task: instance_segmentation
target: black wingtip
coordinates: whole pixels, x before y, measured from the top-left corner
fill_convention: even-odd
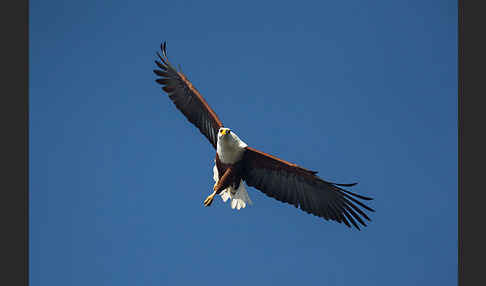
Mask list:
[[[166,47],[167,42],[165,40],[161,46],[161,49],[163,53],[163,55],[167,58],[168,58],[167,54]]]
[[[166,72],[161,70],[155,69],[152,71],[158,76],[163,77],[167,77],[170,75]]]
[[[343,191],[348,194],[356,197],[361,199],[369,201],[369,200],[373,200],[373,198],[361,195],[345,190],[341,189]]]
[[[165,61],[164,60],[158,51],[157,50],[156,54],[163,63],[165,64]]]
[[[158,61],[156,60],[154,61],[157,66],[162,70],[167,71],[168,68]]]
[[[334,186],[350,187],[354,186],[358,184],[357,182],[351,183],[338,183],[329,181],[325,181],[325,180],[323,181],[329,184],[336,185]]]
[[[334,185],[346,187],[350,187],[354,186],[358,184],[356,181],[355,183],[343,184],[337,183],[333,183]]]
[[[166,59],[163,59],[165,58],[161,56],[159,52],[156,52],[157,55],[162,62],[167,66],[169,66],[167,57],[164,55]]]

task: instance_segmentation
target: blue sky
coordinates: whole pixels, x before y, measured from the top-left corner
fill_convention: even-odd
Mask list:
[[[32,1],[30,10],[30,285],[223,285],[357,285],[457,285],[457,1],[239,1]],[[318,172],[325,180],[360,183],[351,190],[375,198],[370,205],[376,209],[369,226],[358,232],[335,222],[327,222],[272,199],[252,188],[248,189],[254,205],[238,212],[218,198],[209,209],[201,204],[211,190],[214,151],[204,137],[181,114],[153,80],[155,53],[163,40],[168,40],[168,56],[174,64],[178,64],[224,122],[251,146]]]

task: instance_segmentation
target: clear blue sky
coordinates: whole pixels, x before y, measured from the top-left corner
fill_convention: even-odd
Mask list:
[[[30,7],[30,281],[32,286],[84,285],[331,285],[457,285],[457,1],[287,1],[119,1],[32,1]],[[218,198],[209,209],[201,204],[211,190],[214,150],[203,136],[181,114],[154,81],[155,53],[163,40],[167,40],[169,59],[179,65],[228,127],[232,128],[247,144],[318,172],[326,180],[360,183],[351,190],[376,198],[370,205],[376,209],[369,226],[358,232],[335,222],[328,222],[267,197],[251,187],[248,191],[255,204],[237,213]]]

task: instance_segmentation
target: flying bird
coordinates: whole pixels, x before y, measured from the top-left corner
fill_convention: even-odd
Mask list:
[[[177,71],[175,67],[168,61],[165,41],[161,46],[162,55],[157,51],[158,59],[154,63],[159,67],[153,71],[158,77],[156,81],[168,95],[171,100],[190,122],[196,126],[216,150],[215,161],[213,172],[214,185],[212,193],[203,201],[204,206],[210,206],[216,195],[220,195],[224,202],[230,200],[231,208],[239,210],[252,203],[246,190],[245,185],[256,188],[268,196],[282,202],[290,204],[308,213],[325,219],[343,223],[349,227],[353,226],[360,230],[359,224],[366,226],[365,220],[372,221],[363,210],[374,212],[374,210],[359,200],[369,201],[373,199],[349,191],[342,188],[356,185],[356,183],[348,184],[340,184],[326,181],[316,175],[316,171],[309,170],[253,148],[242,141],[232,129],[226,128],[213,110],[199,92],[181,71]]]

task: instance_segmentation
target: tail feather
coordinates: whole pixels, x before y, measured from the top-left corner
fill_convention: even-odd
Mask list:
[[[239,210],[246,207],[249,203],[251,206],[252,202],[249,197],[245,187],[243,181],[241,181],[239,186],[238,189],[234,190],[233,187],[229,187],[222,191],[221,196],[224,202],[226,202],[230,197],[231,201],[231,208]]]
[[[236,209],[238,210],[242,208],[245,208],[247,204],[252,204],[252,203],[251,199],[250,199],[242,181],[241,180],[240,185],[234,194],[231,194],[232,199],[231,204],[232,209]]]
[[[241,180],[239,185],[236,190],[231,186],[223,190],[220,195],[224,203],[231,199],[230,204],[231,208],[239,210],[246,207],[248,203],[251,206],[252,202],[246,190],[243,180]],[[218,182],[219,178],[218,170],[215,164],[213,171],[213,178],[215,182]]]
[[[225,202],[229,199],[230,199],[230,197],[229,192],[225,190],[225,191],[222,192],[221,195],[220,195],[224,203]]]

